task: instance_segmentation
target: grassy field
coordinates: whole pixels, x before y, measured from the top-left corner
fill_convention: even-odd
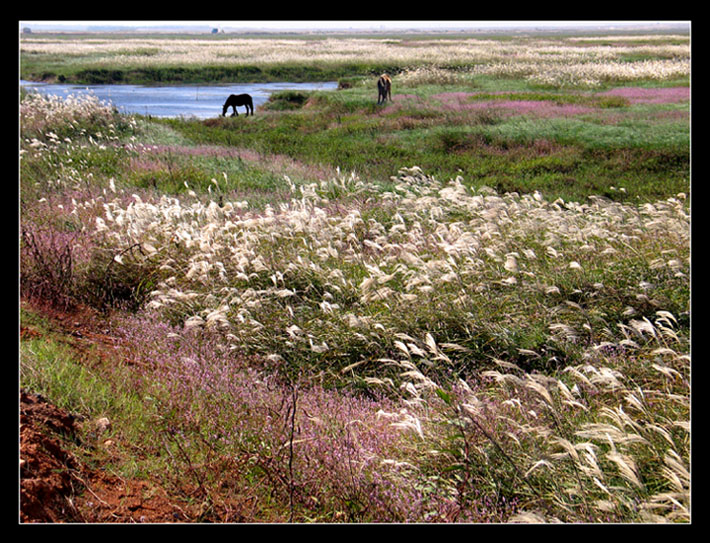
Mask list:
[[[23,325],[37,332],[21,342],[21,385],[88,419],[110,418],[112,451],[94,445],[89,429],[74,450],[84,461],[106,465],[126,479],[154,481],[197,522],[245,520],[253,522],[688,522],[690,518],[690,110],[688,36],[661,34],[488,39],[310,39],[198,39],[22,37],[21,76],[81,81],[91,70],[125,82],[134,77],[200,79],[213,70],[228,77],[338,78],[342,88],[332,92],[279,93],[252,118],[160,119],[120,115],[92,98],[59,100],[23,95],[20,118],[20,277]],[[78,355],[43,315],[42,309],[96,311],[111,340],[111,355]],[[393,102],[376,105],[375,75],[386,68],[393,74]]]

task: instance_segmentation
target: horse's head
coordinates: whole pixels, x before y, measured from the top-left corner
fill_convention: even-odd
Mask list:
[[[223,107],[222,117],[223,116],[225,116],[228,108],[229,107],[228,104],[225,103]]]

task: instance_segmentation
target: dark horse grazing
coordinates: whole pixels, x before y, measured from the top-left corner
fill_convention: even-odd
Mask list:
[[[246,114],[248,117],[250,110],[253,117],[254,111],[252,97],[248,94],[241,94],[237,95],[231,94],[227,99],[223,106],[223,111],[222,116],[226,116],[225,115],[229,107],[233,107],[233,112],[232,116],[238,116],[237,106],[245,106],[246,110]]]
[[[378,88],[378,105],[384,103],[389,96],[389,100],[392,101],[391,94],[391,78],[386,74],[384,74],[379,77],[377,84]]]

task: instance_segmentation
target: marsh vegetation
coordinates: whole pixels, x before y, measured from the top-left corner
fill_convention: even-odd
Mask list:
[[[307,43],[293,39],[77,39],[33,37],[21,41],[22,74],[81,79],[92,69],[127,75],[219,70],[228,74],[306,72],[343,78],[340,91],[276,93],[253,117],[160,120],[121,114],[92,97],[57,99],[27,93],[20,102],[20,249],[21,321],[37,332],[21,341],[21,385],[88,419],[111,418],[111,448],[92,446],[89,431],[73,449],[84,461],[108,465],[124,479],[148,479],[160,485],[191,521],[312,522],[686,522],[690,520],[690,232],[689,40],[687,36],[633,35],[490,39],[323,39]],[[67,339],[41,316],[44,308],[95,310],[111,339],[111,351],[95,357],[66,350]],[[378,107],[376,81],[383,69],[392,75],[392,101]]]

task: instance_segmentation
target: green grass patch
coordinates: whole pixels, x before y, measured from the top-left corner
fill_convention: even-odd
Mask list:
[[[86,364],[87,360],[100,361],[98,354],[85,353],[78,357],[79,350],[72,348],[71,341],[36,312],[22,309],[21,314],[22,326],[30,326],[35,333],[20,342],[20,383],[21,387],[45,397],[55,405],[77,415],[83,419],[93,419],[107,417],[120,427],[132,428],[136,438],[149,422],[150,414],[136,390],[124,380],[127,375],[125,368],[115,367],[111,373],[99,364]]]
[[[425,94],[418,101],[406,100],[392,112],[383,115],[367,89],[354,88],[331,93],[318,93],[310,96],[287,94],[280,97],[254,118],[199,121],[166,119],[158,121],[194,143],[247,147],[266,155],[283,154],[305,163],[316,163],[355,172],[367,179],[386,183],[402,164],[417,165],[439,179],[447,179],[462,175],[468,182],[527,192],[540,189],[549,198],[585,199],[587,195],[601,193],[616,199],[647,199],[689,191],[689,134],[687,121],[657,122],[652,116],[660,110],[649,110],[645,117],[633,116],[611,125],[592,115],[564,118],[502,117],[490,111],[457,114],[438,111]],[[626,106],[624,100],[600,98],[588,95],[549,93],[503,95],[550,101],[563,104],[592,104],[601,111],[635,111],[639,106]],[[661,160],[666,168],[652,168],[652,162]],[[442,87],[430,87],[429,96]],[[610,191],[610,187],[623,188],[620,192]]]

